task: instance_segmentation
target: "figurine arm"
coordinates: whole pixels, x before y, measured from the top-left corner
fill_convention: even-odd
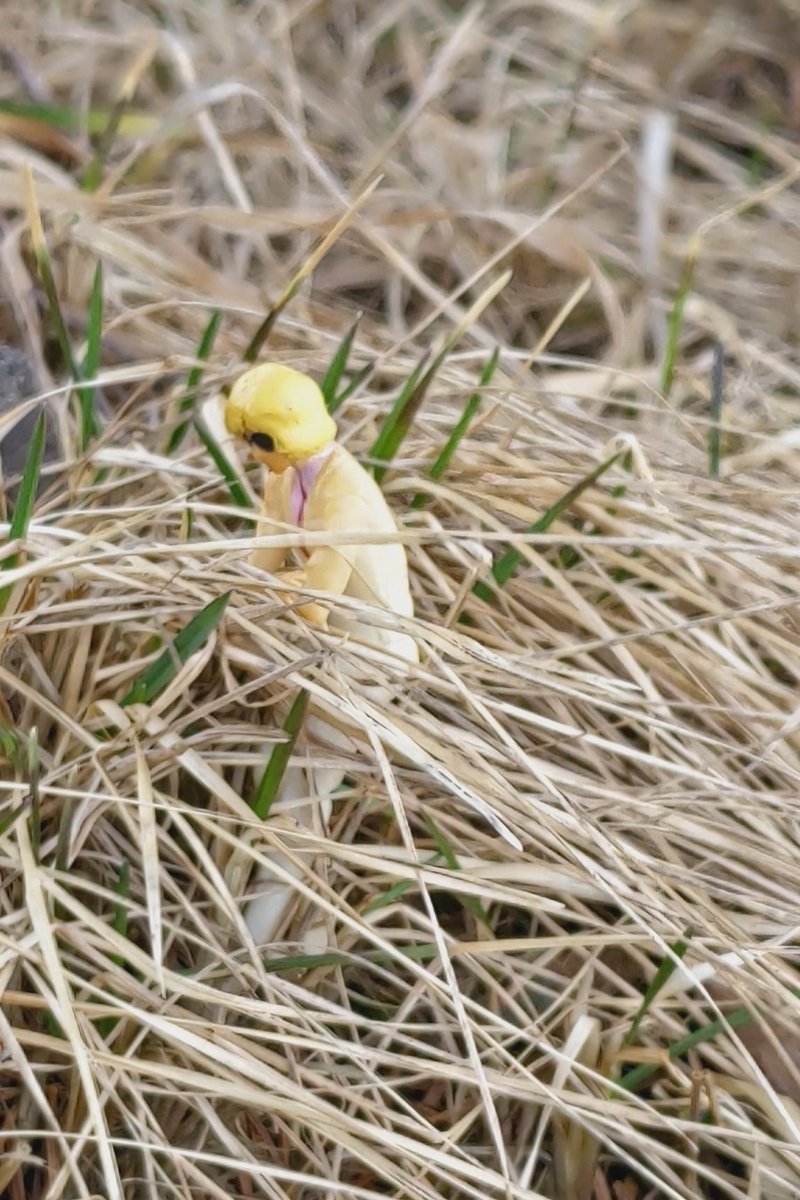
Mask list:
[[[359,552],[370,552],[368,547],[347,545],[335,546],[321,545],[312,550],[304,570],[304,585],[311,589],[328,592],[334,595],[346,595]],[[367,505],[363,498],[355,494],[350,493],[333,499],[324,509],[324,531],[334,533],[367,529]],[[308,621],[323,628],[327,627],[328,610],[316,600],[298,607],[298,612]]]
[[[281,477],[270,474],[265,480],[262,498],[262,510],[257,523],[256,536],[267,536],[271,534],[281,532],[280,527],[282,510],[281,503]],[[251,565],[273,574],[277,573],[284,565],[288,554],[288,547],[265,547],[255,549],[250,552],[249,561]]]
[[[248,561],[251,565],[272,574],[276,574],[284,565],[287,555],[287,547],[262,547],[251,550]],[[266,522],[259,521],[256,530],[257,536],[264,536],[278,532],[272,525]]]

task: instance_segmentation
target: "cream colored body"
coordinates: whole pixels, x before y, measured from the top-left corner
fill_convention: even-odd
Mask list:
[[[311,548],[302,571],[304,585],[316,591],[346,595],[405,618],[413,615],[405,550],[401,543],[337,544]],[[344,448],[335,443],[306,496],[302,524],[303,529],[335,535],[357,531],[392,535],[398,528],[377,483]],[[314,758],[343,752],[352,755],[360,745],[356,733],[331,723],[311,707],[302,730],[309,766],[292,765],[285,771],[275,807],[303,828],[324,830],[330,816],[332,794],[344,778],[340,768],[314,765]],[[295,888],[267,867],[259,867],[251,884],[255,895],[245,908],[245,921],[257,946],[275,940],[294,897]],[[402,660],[418,662],[417,644],[407,633],[378,626],[354,613],[334,610],[329,627]],[[284,531],[294,524],[293,495],[296,471],[291,467],[279,474],[269,473],[265,482],[262,513],[257,532],[261,536]],[[254,549],[250,562],[274,575],[284,567],[288,551],[282,548]],[[306,951],[320,951],[328,944],[326,928],[313,920],[305,936]],[[314,624],[328,625],[328,607],[316,600],[302,605],[298,611]],[[370,686],[369,699],[381,709],[392,703],[392,693],[383,686]],[[271,860],[290,876],[297,879],[303,871],[281,853],[271,853]]]
[[[406,553],[401,543],[334,545],[312,548],[303,569],[304,585],[310,589],[354,597],[372,606],[406,617],[413,616],[413,604],[409,589]],[[396,522],[376,482],[345,448],[335,443],[307,496],[302,524],[304,530],[337,534],[350,532],[396,534]],[[405,633],[381,628],[339,611],[332,616],[331,627],[348,633],[355,639],[410,661],[418,661],[417,644]],[[280,474],[268,474],[264,488],[262,517],[257,528],[260,535],[278,532],[293,524],[292,495],[297,470],[291,467]],[[274,574],[284,566],[287,551],[281,547],[255,550],[250,558],[253,564]],[[318,605],[310,604],[299,610],[316,623],[322,618]]]

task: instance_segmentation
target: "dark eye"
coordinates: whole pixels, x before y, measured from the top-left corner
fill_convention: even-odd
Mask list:
[[[249,443],[266,452],[272,452],[274,449],[274,441],[271,436],[263,433],[256,433],[251,435],[248,439]]]

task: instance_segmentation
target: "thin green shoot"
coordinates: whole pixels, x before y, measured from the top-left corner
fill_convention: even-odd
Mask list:
[[[124,116],[130,105],[130,95],[124,94],[117,99],[108,115],[108,119],[104,127],[98,132],[94,155],[85,170],[81,182],[82,190],[89,193],[95,192],[102,182],[106,164],[114,141],[120,130]]]
[[[460,871],[461,867],[452,845],[448,841],[429,813],[423,813],[423,819],[437,847],[439,853],[451,871]],[[465,906],[479,922],[483,923],[487,928],[491,928],[488,913],[475,897],[464,896],[460,897]]]
[[[242,508],[252,509],[252,503],[234,468],[229,461],[216,440],[198,415],[193,422],[198,435],[209,455],[225,481],[229,493],[234,504]],[[250,526],[254,523],[249,521]]]
[[[34,857],[38,860],[41,843],[41,805],[40,786],[41,765],[40,760],[37,728],[35,727],[29,731],[25,747],[25,773],[30,795],[30,806],[29,825],[31,845]]]
[[[641,1023],[659,994],[673,974],[678,964],[684,958],[690,943],[687,939],[681,939],[672,944],[670,948],[671,953],[663,958],[652,980],[646,990],[640,1005],[623,1040],[625,1046],[632,1044],[638,1034]]]
[[[285,287],[279,298],[271,307],[245,349],[243,356],[243,362],[250,364],[255,362],[268,338],[278,317],[299,291],[304,282],[311,276],[319,263],[338,240],[354,218],[359,209],[364,205],[380,183],[380,176],[362,189],[354,201],[336,221],[329,231],[320,238]]]
[[[0,113],[35,121],[66,134],[79,134],[85,131],[91,136],[100,136],[108,127],[112,114],[110,110],[93,108],[87,110],[52,104],[17,101],[4,98],[0,100]],[[159,123],[160,117],[140,112],[126,112],[119,123],[118,132],[128,136],[143,136],[153,131]]]
[[[182,665],[203,646],[214,631],[223,615],[230,599],[231,592],[227,592],[211,601],[201,609],[177,635],[173,641],[154,662],[142,672],[121,702],[122,707],[137,703],[150,704],[173,679]]]
[[[569,490],[534,523],[526,531],[526,535],[544,534],[550,527],[572,504],[576,500],[621,458],[625,451],[618,451],[583,478]],[[492,576],[497,587],[502,588],[515,573],[519,566],[524,560],[523,554],[517,548],[509,547],[492,567]],[[473,593],[488,602],[492,602],[494,598],[493,588],[482,582],[477,582],[473,588]]]
[[[347,333],[338,346],[320,385],[329,412],[333,413],[341,402],[338,398],[339,386],[347,366],[359,325],[363,315],[359,312]]]
[[[669,397],[673,384],[677,362],[678,348],[686,303],[692,286],[696,262],[696,255],[693,250],[686,258],[676,294],[668,318],[666,343],[662,368],[661,390],[665,400]]]
[[[130,895],[130,864],[128,860],[122,860],[119,865],[118,873],[115,890],[118,898],[115,908],[112,927],[116,933],[123,937],[128,937],[128,902]],[[120,967],[125,966],[125,959],[120,955],[113,955],[113,961]]]
[[[388,951],[369,950],[352,954],[336,951],[269,959],[262,963],[263,968],[268,974],[302,970],[310,970],[322,967],[339,966],[343,967],[350,966],[363,967],[364,962],[386,963],[394,961],[394,955]],[[430,961],[438,956],[439,950],[435,944],[424,943],[416,945],[397,945],[396,950],[412,961],[419,962]]]
[[[438,480],[448,468],[457,449],[469,429],[479,410],[482,398],[482,392],[490,383],[498,364],[500,351],[498,346],[492,353],[484,367],[479,380],[479,389],[470,396],[459,419],[453,428],[445,444],[430,469],[429,474],[432,479]],[[412,501],[411,508],[420,510],[430,499],[425,493],[418,493]]]
[[[11,810],[11,812],[0,818],[0,838],[2,838],[21,816],[26,812],[28,807],[27,803],[23,803]]]
[[[714,344],[711,383],[711,410],[710,414],[711,424],[709,432],[708,451],[709,474],[714,478],[719,478],[720,464],[721,415],[724,402],[724,384],[725,350],[721,341]]]
[[[388,463],[394,458],[416,415],[424,399],[429,386],[444,356],[440,354],[426,371],[427,355],[422,358],[405,382],[370,451],[370,457]],[[377,465],[372,468],[376,480],[380,483],[386,472],[386,467]]]
[[[335,397],[329,410],[332,414],[336,411],[368,380],[375,370],[376,361],[370,361],[352,375],[350,380],[340,393]]]
[[[386,420],[370,452],[372,458],[387,464],[393,460],[408,433],[432,383],[441,366],[469,327],[474,324],[485,310],[505,287],[511,278],[511,271],[506,271],[489,285],[463,316],[458,326],[443,339],[440,349],[433,355],[429,367],[425,368],[427,358],[423,358],[404,386]],[[386,466],[375,465],[373,471],[376,481],[380,482],[386,473]]]
[[[211,354],[220,325],[222,315],[221,310],[214,309],[199,342],[195,356],[196,362],[187,374],[186,391],[178,406],[179,413],[184,414],[193,410],[197,400],[197,390],[202,380],[208,360]],[[192,420],[187,418],[175,427],[171,433],[166,446],[166,454],[172,454],[182,442]]]
[[[95,407],[96,387],[90,383],[97,378],[100,363],[103,315],[103,274],[102,263],[98,261],[94,274],[89,304],[86,353],[79,375],[87,383],[77,388],[79,407],[79,442],[81,454],[86,451],[91,441],[99,435],[101,427]]]
[[[52,270],[49,253],[46,243],[34,244],[34,258],[47,303],[49,317],[64,361],[73,380],[78,381],[81,376],[80,370],[75,358],[63,315]]]
[[[363,911],[363,915],[369,915],[399,900],[415,884],[413,879],[403,879],[394,884],[384,893],[377,897],[368,904]],[[425,866],[436,866],[442,857],[438,852],[425,862]]]
[[[250,804],[256,816],[263,821],[267,819],[277,795],[280,785],[303,723],[309,699],[309,694],[304,688],[297,695],[283,724],[283,731],[287,738],[274,747]]]
[[[730,1029],[739,1029],[753,1020],[753,1012],[747,1008],[740,1008],[731,1013],[724,1019],[717,1019],[686,1035],[668,1047],[666,1053],[671,1061],[682,1058],[686,1053],[700,1045],[713,1041],[718,1037],[725,1034]],[[660,1069],[660,1063],[642,1063],[627,1071],[618,1082],[618,1086],[628,1091],[636,1091],[654,1074]]]
[[[9,538],[10,542],[21,541],[26,537],[32,516],[40,477],[44,451],[46,430],[46,411],[42,409],[37,418],[32,433],[21,483],[9,530]],[[19,552],[15,552],[0,562],[0,568],[8,570],[17,566],[19,562]],[[4,612],[12,589],[9,585],[0,589],[0,615]]]

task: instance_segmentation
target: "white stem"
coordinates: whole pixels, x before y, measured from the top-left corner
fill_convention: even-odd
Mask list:
[[[288,809],[300,828],[314,830],[316,809],[319,813],[320,824],[326,829],[331,814],[332,795],[343,781],[345,773],[340,767],[290,765],[286,770],[275,802]],[[244,919],[256,945],[265,945],[275,940],[292,904],[296,889],[283,878],[278,879],[269,866],[260,865],[252,881],[252,890],[256,893],[245,908]],[[304,733],[311,738],[312,754],[328,747],[353,752],[353,739],[340,730],[313,714],[306,720]],[[303,875],[303,867],[276,850],[269,857],[286,873],[297,879]],[[301,861],[309,861],[310,855],[297,854]]]

